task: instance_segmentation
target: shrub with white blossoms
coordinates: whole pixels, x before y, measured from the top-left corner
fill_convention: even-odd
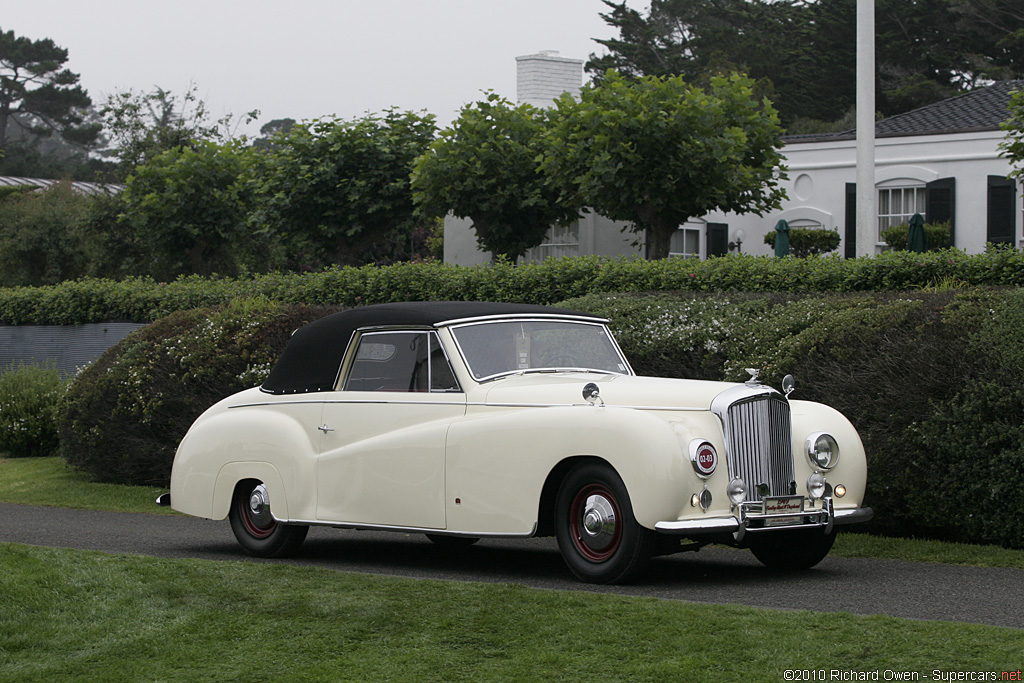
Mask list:
[[[57,405],[65,390],[65,384],[55,366],[51,364],[12,364],[0,371],[0,454],[16,457],[53,455],[58,445],[56,423]]]

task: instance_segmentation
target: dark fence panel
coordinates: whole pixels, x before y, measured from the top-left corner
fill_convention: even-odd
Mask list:
[[[64,376],[72,376],[81,367],[93,362],[107,349],[144,324],[127,322],[111,322],[69,326],[23,325],[16,326],[0,325],[0,372],[4,371],[13,364],[53,362]]]

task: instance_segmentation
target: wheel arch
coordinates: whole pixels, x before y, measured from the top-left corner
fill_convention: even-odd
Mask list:
[[[577,467],[586,463],[597,463],[605,465],[612,469],[621,479],[621,475],[609,461],[596,455],[576,455],[567,457],[556,464],[549,473],[543,485],[539,502],[537,536],[553,536],[555,532],[555,514],[557,497],[562,483],[571,471]]]
[[[275,519],[282,522],[290,519],[286,490],[280,473],[272,464],[265,462],[234,462],[225,464],[218,473],[214,491],[212,510],[215,519],[226,519],[239,484],[249,480],[262,482],[266,486],[271,502],[271,509]]]

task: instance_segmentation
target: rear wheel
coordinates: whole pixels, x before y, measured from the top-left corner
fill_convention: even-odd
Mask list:
[[[293,555],[300,549],[308,531],[308,525],[287,525],[278,523],[271,513],[269,494],[265,485],[257,480],[246,480],[237,484],[229,515],[232,530],[240,545],[248,554],[258,557],[285,557]]]
[[[816,565],[826,557],[835,541],[836,529],[827,534],[818,529],[798,529],[794,530],[760,534],[751,539],[749,547],[756,558],[769,568],[786,570],[807,569]]]
[[[574,574],[585,582],[606,584],[623,582],[635,577],[647,567],[654,550],[654,532],[641,527],[634,518],[628,493],[620,477],[609,466],[599,463],[586,463],[571,471],[561,485],[558,495],[555,514],[556,536],[563,559]]]

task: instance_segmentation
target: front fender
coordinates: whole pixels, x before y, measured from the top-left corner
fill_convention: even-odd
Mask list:
[[[454,423],[448,433],[446,500],[448,530],[472,533],[529,533],[538,522],[539,501],[548,474],[567,458],[582,456],[601,458],[617,471],[630,493],[634,514],[641,525],[651,528],[661,519],[678,513],[687,488],[682,483],[694,477],[682,448],[677,430],[665,419],[640,410],[614,407],[561,406],[508,410],[489,410]]]
[[[842,484],[846,487],[847,495],[834,501],[837,509],[859,507],[863,502],[867,478],[867,467],[865,451],[861,440],[855,428],[843,414],[827,405],[804,401],[791,401],[795,472],[800,486],[814,470],[805,452],[806,439],[812,433],[820,431],[828,432],[837,439],[840,447],[840,459],[835,468],[824,473],[827,481],[833,485]]]

